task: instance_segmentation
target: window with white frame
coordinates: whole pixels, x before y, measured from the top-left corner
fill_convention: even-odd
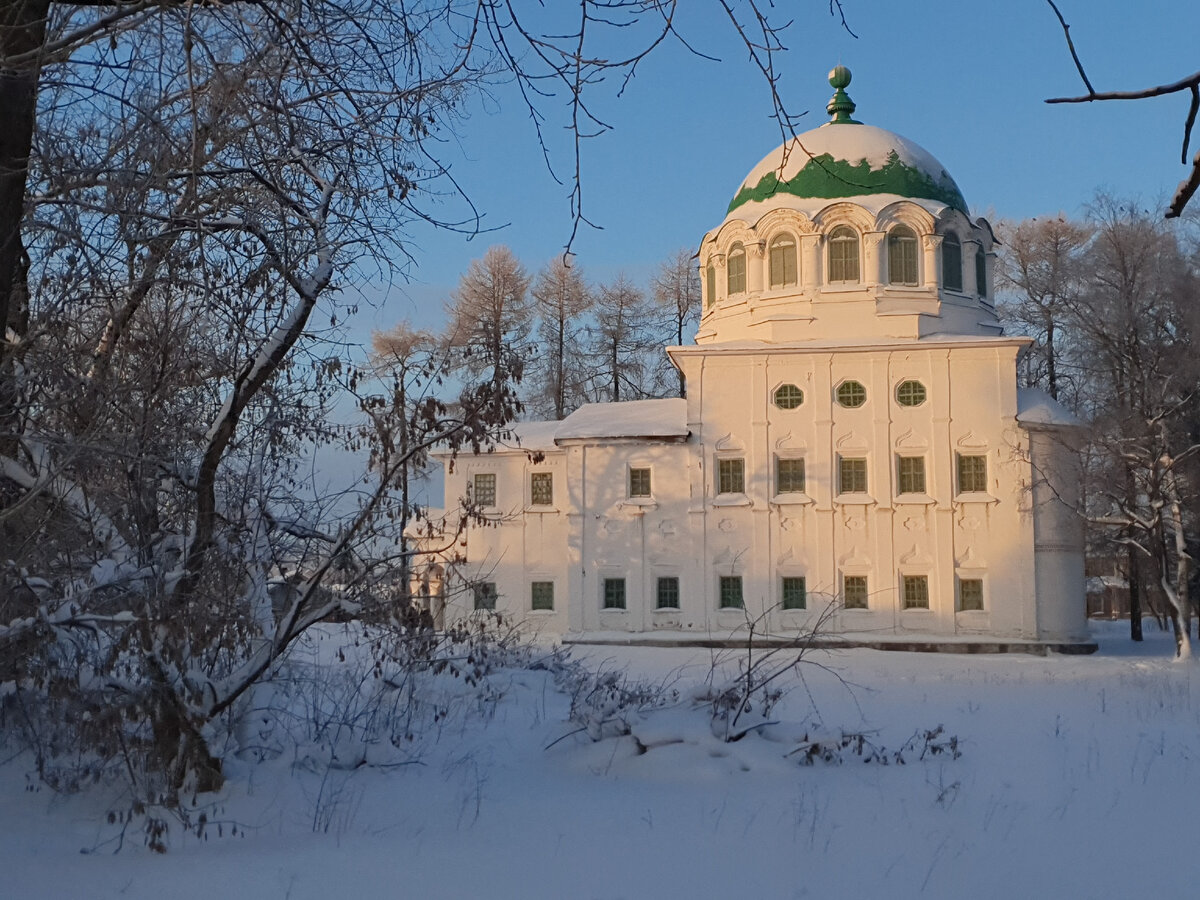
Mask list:
[[[859,254],[859,236],[854,229],[844,225],[833,228],[828,237],[828,260],[829,266],[828,279],[829,283],[857,283],[860,279]]]
[[[745,492],[745,477],[744,458],[721,458],[717,460],[717,494],[740,494]]]
[[[742,243],[736,243],[731,246],[727,256],[727,295],[732,296],[746,291],[746,255]]]
[[[889,232],[887,243],[889,283],[897,285],[914,286],[918,284],[918,257],[917,236],[912,229],[904,225],[898,225]]]
[[[919,381],[910,379],[901,382],[896,389],[896,400],[899,405],[905,407],[916,407],[922,405],[927,397],[926,387]]]
[[[804,576],[783,576],[781,582],[781,608],[785,610],[803,610],[807,608],[806,591],[806,582]]]
[[[772,239],[769,246],[769,282],[771,289],[797,285],[798,280],[797,250],[795,239],[789,234],[783,234]]]
[[[844,609],[868,609],[868,580],[866,575],[844,575],[842,587]]]
[[[626,610],[626,583],[624,578],[611,577],[603,579],[602,587],[603,591],[602,598],[602,607],[607,610]]]
[[[719,608],[724,609],[744,609],[743,584],[741,575],[734,575],[728,576],[724,575],[719,577]]]
[[[943,288],[952,291],[961,292],[963,288],[962,257],[962,249],[958,237],[952,233],[947,233],[944,237],[942,244],[942,264]]]
[[[983,578],[959,578],[958,583],[958,611],[982,611],[984,607],[984,601]]]
[[[902,603],[903,609],[930,609],[928,576],[923,575],[904,575],[902,579]]]
[[[475,473],[471,483],[470,499],[476,506],[485,507],[492,507],[496,505],[497,477],[495,473]]]
[[[803,404],[804,396],[802,389],[796,385],[792,384],[783,384],[776,389],[773,395],[773,402],[778,408],[786,410],[792,410]]]
[[[531,586],[531,610],[536,611],[552,611],[554,607],[554,581],[532,581]]]
[[[535,506],[553,506],[553,474],[549,472],[535,472],[530,474],[530,505]]]
[[[629,472],[628,497],[633,498],[648,498],[652,497],[651,469],[647,467],[630,467]]]
[[[680,609],[680,586],[678,576],[658,576],[656,583],[656,609]]]
[[[959,454],[957,458],[957,480],[959,493],[982,493],[987,491],[987,459],[986,455]]]
[[[475,610],[495,610],[498,595],[496,583],[492,582],[481,582],[473,585],[473,598]]]
[[[898,456],[897,461],[898,476],[897,485],[897,493],[902,494],[922,494],[926,493],[925,461],[923,456]]]
[[[868,490],[867,467],[867,459],[860,457],[838,457],[838,494],[865,494]]]
[[[838,404],[847,408],[859,408],[865,404],[867,396],[866,388],[861,382],[854,380],[847,380],[838,385],[835,394]]]
[[[805,460],[801,457],[782,457],[776,456],[776,494],[803,493],[806,489],[805,480]]]

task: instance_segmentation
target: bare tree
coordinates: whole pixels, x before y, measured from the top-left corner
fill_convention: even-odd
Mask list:
[[[1083,264],[1084,251],[1091,236],[1091,228],[1065,219],[1061,214],[1055,218],[1025,220],[1015,225],[1002,224],[999,229],[1002,239],[1002,283],[1012,288],[1016,295],[1013,301],[1003,304],[1002,313],[1007,321],[1036,339],[1035,349],[1026,357],[1026,365],[1031,367],[1030,385],[1043,386],[1052,397],[1060,399],[1062,343],[1067,319],[1075,307],[1085,271]]]
[[[560,420],[576,408],[582,400],[583,371],[581,342],[583,331],[582,317],[592,304],[592,295],[580,269],[567,258],[558,256],[540,270],[532,290],[533,308],[538,320],[539,351],[533,365],[530,407],[535,414]]]
[[[658,348],[651,325],[653,317],[643,293],[622,273],[612,283],[598,287],[594,311],[595,321],[589,343],[589,355],[593,372],[593,394],[597,400],[619,401],[645,398],[650,392],[647,388],[647,374],[650,367],[649,354]]]
[[[653,282],[653,300],[664,314],[669,338],[676,346],[682,345],[690,334],[691,327],[698,319],[701,306],[701,286],[693,251],[683,248],[661,263]],[[682,372],[678,372],[678,397],[686,396],[686,383]]]

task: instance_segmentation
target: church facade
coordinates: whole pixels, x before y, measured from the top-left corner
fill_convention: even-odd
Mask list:
[[[544,632],[572,637],[655,632],[667,639],[726,637],[749,629],[787,637],[821,624],[823,632],[944,642],[1027,641],[1086,646],[1082,524],[1073,511],[1078,479],[1072,416],[1042,392],[1018,388],[1017,365],[1030,340],[1003,334],[993,306],[994,237],[985,219],[971,219],[959,189],[937,160],[904,137],[854,120],[846,69],[831,72],[830,122],[770,153],[745,179],[721,224],[703,237],[697,258],[705,300],[695,344],[665,350],[686,379],[687,398],[586,405],[560,422],[521,423],[508,444],[446,466],[446,510],[468,501],[488,519],[463,531],[442,588],[451,616],[491,607]]]

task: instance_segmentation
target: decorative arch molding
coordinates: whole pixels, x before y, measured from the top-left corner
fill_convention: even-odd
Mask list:
[[[986,439],[978,435],[973,431],[969,431],[956,441],[956,447],[960,450],[978,451],[983,452],[987,451],[989,447],[988,443]]]
[[[860,436],[854,431],[850,431],[836,441],[835,444],[837,451],[841,453],[852,451],[866,451],[870,449],[870,442],[865,438]]]
[[[781,450],[798,451],[807,449],[807,445],[803,439],[797,438],[789,431],[777,439],[774,444],[775,450]]]
[[[932,567],[934,562],[932,558],[914,543],[909,551],[905,554],[899,557],[898,561],[902,567],[914,567],[925,568]]]
[[[864,207],[844,201],[832,204],[824,208],[813,217],[814,224],[822,234],[826,234],[834,228],[840,225],[846,225],[853,228],[861,234],[875,230],[875,218]]]
[[[935,229],[938,235],[953,234],[963,243],[977,239],[978,228],[973,225],[967,217],[957,210],[948,207],[937,219]]]
[[[764,214],[754,225],[754,230],[760,239],[766,244],[781,233],[787,233],[797,237],[801,235],[817,233],[817,227],[811,219],[801,212],[795,210],[775,209]]]
[[[898,450],[927,450],[930,446],[927,436],[919,434],[910,428],[900,435],[895,440],[895,448]]]
[[[918,236],[934,232],[936,228],[936,221],[933,215],[919,205],[906,200],[900,200],[885,206],[877,215],[874,226],[876,230],[886,232],[898,225],[905,225],[913,229]]]
[[[748,253],[752,245],[759,243],[759,236],[751,227],[741,220],[731,220],[722,225],[716,234],[714,240],[714,251],[723,255],[727,254],[731,246],[736,243],[741,243],[746,246]]]

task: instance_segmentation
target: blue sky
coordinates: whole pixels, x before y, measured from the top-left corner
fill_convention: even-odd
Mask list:
[[[853,38],[829,14],[826,0],[777,0],[776,7],[795,15],[780,62],[782,94],[793,111],[808,110],[802,130],[826,122],[827,72],[840,61],[852,69],[856,119],[901,133],[933,153],[954,176],[973,211],[992,219],[1079,212],[1098,187],[1161,207],[1187,170],[1179,163],[1186,94],[1135,102],[1049,106],[1044,98],[1084,92],[1057,22],[1045,0],[952,3],[929,0],[844,0]],[[680,247],[696,248],[704,232],[718,224],[747,171],[781,143],[766,89],[714,0],[684,0],[682,29],[693,45],[721,62],[704,60],[677,46],[660,47],[617,99],[616,84],[598,86],[593,102],[614,129],[584,144],[584,211],[602,230],[583,229],[574,246],[578,262],[592,280],[608,280],[621,271],[645,284],[658,262]],[[442,304],[469,263],[493,243],[507,243],[533,272],[561,250],[570,233],[568,186],[557,184],[546,169],[528,115],[510,85],[498,85],[490,98],[473,103],[455,138],[442,145],[453,174],[494,231],[471,238],[415,224],[408,237],[416,265],[408,283],[389,286],[374,309],[365,306],[352,330],[360,337],[405,318],[422,325],[440,325]],[[1199,66],[1200,3],[1109,0],[1058,0],[1096,90],[1139,88],[1180,79]],[[565,139],[566,97],[544,101],[553,164],[569,176],[570,146]],[[463,207],[448,198],[432,211],[448,218],[463,214]]]

